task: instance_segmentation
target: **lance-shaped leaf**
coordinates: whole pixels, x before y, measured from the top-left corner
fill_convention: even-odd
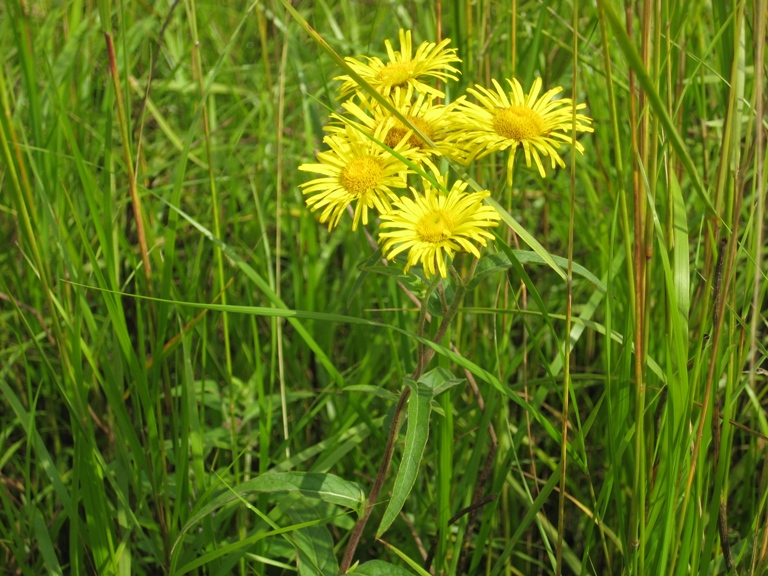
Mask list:
[[[377,532],[377,538],[382,536],[391,525],[402,508],[415,482],[428,437],[432,395],[432,388],[420,382],[414,382],[406,379],[406,384],[413,388],[408,403],[408,419],[404,452],[402,460],[395,482],[392,495]]]
[[[229,503],[237,499],[242,499],[251,494],[260,493],[293,493],[354,509],[359,511],[364,503],[364,495],[359,485],[342,479],[331,474],[289,472],[281,473],[267,473],[239,485],[215,498],[191,517],[182,530],[179,539],[196,523],[209,514]]]
[[[346,574],[352,574],[356,576],[413,576],[413,573],[393,564],[379,560],[373,560],[356,567]]]

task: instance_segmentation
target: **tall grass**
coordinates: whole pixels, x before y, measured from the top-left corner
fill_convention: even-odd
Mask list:
[[[383,54],[383,40],[411,28],[416,41],[449,36],[463,61],[461,80],[445,88],[454,99],[469,85],[515,76],[527,89],[537,77],[587,105],[596,132],[580,136],[586,154],[563,155],[570,167],[542,178],[519,163],[509,188],[501,155],[467,169],[514,218],[515,234],[505,225],[478,274],[432,364],[452,373],[446,391],[425,406],[432,414],[424,456],[404,509],[379,540],[375,536],[406,447],[396,441],[392,469],[354,555],[359,574],[768,574],[766,243],[766,1],[530,2],[311,2],[250,4],[184,2],[4,2],[0,6],[0,228],[4,248],[0,260],[0,574],[335,574],[379,467],[398,396],[416,367],[418,310],[425,286],[417,277],[383,273],[367,233],[344,224],[330,235],[304,206],[297,167],[322,149],[323,124],[337,105],[333,77],[343,73],[331,55]],[[425,337],[435,336],[441,315],[439,289],[429,307]],[[528,232],[558,264],[550,267],[526,245]],[[455,265],[468,272],[471,258],[459,256]]]

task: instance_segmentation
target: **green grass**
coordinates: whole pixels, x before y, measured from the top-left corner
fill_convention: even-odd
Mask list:
[[[426,555],[434,574],[761,575],[768,572],[766,240],[766,1],[626,4],[561,2],[299,2],[293,16],[282,3],[4,1],[0,6],[0,351],[0,574],[336,574],[383,457],[398,397],[412,388],[389,473],[354,555],[359,574],[423,574]],[[415,42],[449,36],[463,61],[461,79],[446,89],[453,99],[471,85],[516,76],[526,90],[536,77],[586,105],[596,132],[580,135],[584,156],[561,150],[568,167],[541,177],[518,159],[512,188],[506,186],[505,157],[497,154],[467,169],[510,215],[483,259],[447,335],[437,334],[444,308],[459,287],[450,278],[428,301],[430,315],[420,333],[418,308],[428,286],[420,279],[383,273],[365,230],[352,231],[348,218],[330,235],[305,206],[298,186],[309,178],[296,168],[319,152],[341,69],[332,55],[379,54],[401,27],[413,29]],[[411,383],[419,352],[437,333],[436,353],[428,377]],[[390,498],[405,505],[381,537],[375,537]],[[467,275],[473,260],[462,254],[454,265]]]

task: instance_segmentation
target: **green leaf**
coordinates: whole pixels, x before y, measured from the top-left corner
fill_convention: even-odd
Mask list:
[[[326,525],[318,524],[296,530],[292,535],[298,554],[298,575],[303,576],[337,576],[339,569],[338,562],[334,553],[332,536]],[[287,513],[293,522],[307,522],[315,519],[316,512],[310,508],[304,507],[295,507]]]
[[[687,402],[690,392],[690,384],[687,365],[689,344],[690,282],[690,264],[689,231],[684,198],[678,181],[674,171],[670,171],[670,189],[673,199],[674,245],[672,253],[672,270],[668,273],[665,267],[665,272],[673,275],[674,293],[670,293],[669,298],[670,306],[676,301],[677,315],[670,318],[673,329],[673,346],[669,349],[674,352],[671,357],[677,376],[677,384],[668,386],[670,421],[675,439],[680,438],[686,424]],[[659,237],[659,242],[662,247],[663,237]]]
[[[385,542],[383,542],[388,548],[396,554],[408,564],[412,569],[416,571],[419,576],[430,576],[430,573],[423,569],[418,562],[415,561],[406,554],[394,546]]]
[[[421,376],[420,382],[432,390],[432,396],[435,397],[449,389],[466,381],[462,378],[455,378],[451,372],[442,367],[438,367]]]
[[[192,516],[183,529],[179,538],[204,517],[236,499],[242,498],[249,494],[258,493],[297,493],[307,497],[319,499],[332,504],[336,504],[359,511],[364,503],[364,495],[360,487],[355,483],[349,482],[331,474],[288,472],[263,474],[236,487],[215,498]]]
[[[393,493],[376,534],[377,538],[381,537],[392,524],[403,506],[407,497],[414,486],[428,437],[431,408],[432,389],[420,382],[414,384],[408,403],[408,420],[405,445],[402,461],[394,484]]]
[[[670,188],[673,197],[674,221],[674,250],[673,254],[674,272],[674,282],[679,314],[684,342],[684,348],[688,350],[688,318],[690,306],[690,276],[689,263],[690,259],[689,240],[689,234],[685,203],[680,186],[674,171],[670,171]]]
[[[350,570],[347,574],[353,574],[356,576],[413,576],[413,573],[393,564],[379,560],[372,560]]]
[[[298,575],[303,576],[337,576],[339,568],[333,549],[333,539],[327,527],[322,525],[315,525],[295,531],[293,535],[298,551],[299,558],[298,565]]]
[[[482,280],[497,273],[504,272],[512,266],[509,260],[503,253],[492,253],[481,257],[477,265],[475,273],[466,286],[467,290],[472,290],[477,287]]]
[[[246,549],[259,541],[272,536],[281,535],[296,531],[328,521],[321,519],[300,524],[277,528],[269,531],[265,531],[258,529],[242,539],[237,540],[229,544],[224,545],[198,557],[177,569],[173,569],[173,562],[171,573],[175,576],[181,576],[195,569],[210,563],[215,560],[224,556],[238,552],[242,549]]]
[[[33,510],[33,525],[35,534],[40,551],[45,563],[48,573],[52,576],[61,576],[63,573],[60,565],[46,524],[42,514],[36,506]]]
[[[110,0],[98,0],[97,4],[99,13],[102,30],[105,33],[112,33],[112,17],[111,19],[112,9]]]
[[[439,290],[433,291],[428,300],[428,312],[435,317],[442,318],[444,315],[443,299],[440,294]],[[453,301],[455,290],[453,283],[447,278],[442,281],[442,288],[444,295],[445,302],[449,302]]]

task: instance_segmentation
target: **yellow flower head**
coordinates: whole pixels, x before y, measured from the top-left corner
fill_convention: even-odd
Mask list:
[[[391,188],[406,188],[407,167],[398,159],[352,127],[348,127],[345,133],[327,135],[324,140],[331,149],[317,154],[318,164],[306,164],[299,166],[300,170],[324,175],[301,185],[303,194],[308,196],[305,201],[311,211],[323,208],[320,218],[321,223],[328,221],[329,231],[336,226],[347,206],[355,202],[353,230],[357,228],[361,215],[364,226],[368,223],[368,209],[374,208],[383,214],[391,210],[391,200],[398,198]],[[373,134],[375,139],[382,140],[392,123],[383,123]],[[397,142],[393,149],[407,158],[411,152],[405,149],[405,141]]]
[[[400,29],[399,33],[400,51],[394,51],[389,40],[385,41],[389,62],[385,63],[377,57],[366,57],[367,63],[351,57],[344,58],[352,69],[382,95],[388,96],[394,88],[411,86],[421,93],[427,93],[439,97],[444,97],[444,93],[424,83],[420,79],[426,77],[433,77],[445,81],[450,78],[456,81],[459,70],[452,66],[452,63],[461,61],[456,55],[456,49],[446,49],[451,39],[445,39],[439,43],[423,42],[413,54],[411,32]],[[347,75],[334,78],[343,82],[340,88],[340,97],[345,97],[360,90],[358,83]]]
[[[468,162],[496,151],[510,150],[507,166],[507,178],[510,185],[515,152],[519,144],[523,147],[527,166],[531,167],[531,157],[535,160],[541,176],[546,177],[541,156],[549,157],[553,170],[557,165],[566,166],[557,151],[561,143],[571,142],[573,103],[571,99],[552,100],[554,96],[563,90],[561,86],[548,91],[538,98],[542,85],[541,79],[537,77],[528,95],[524,94],[521,85],[516,79],[507,80],[512,91],[506,94],[497,81],[493,80],[494,92],[478,85],[467,91],[478,99],[479,105],[464,100],[458,107],[463,114],[462,126],[456,133],[459,144],[465,148]],[[576,132],[592,132],[591,119],[584,115],[577,113],[575,128]],[[585,148],[576,141],[576,148],[581,154]],[[586,103],[576,105],[576,111],[585,108]]]
[[[453,258],[455,252],[469,252],[478,257],[479,253],[475,243],[485,246],[488,239],[494,236],[484,228],[498,225],[499,216],[495,209],[483,204],[483,199],[491,194],[487,191],[466,194],[467,182],[456,181],[447,195],[434,188],[429,181],[424,180],[425,194],[411,188],[414,198],[402,197],[394,203],[394,211],[381,216],[382,223],[379,238],[384,255],[391,261],[403,251],[408,250],[407,263],[403,271],[407,272],[412,265],[421,264],[427,279],[437,271],[443,277],[447,277],[446,257]]]
[[[346,118],[332,113],[333,118],[344,124],[331,124],[325,128],[330,132],[337,133],[347,130],[343,125],[353,122],[362,130],[372,135],[383,122],[391,122],[391,127],[385,135],[382,142],[392,148],[410,133],[406,141],[406,148],[413,151],[415,161],[425,162],[431,170],[437,171],[429,157],[438,156],[446,156],[458,160],[462,159],[463,151],[454,144],[448,141],[446,137],[453,130],[456,120],[455,115],[456,103],[445,105],[434,104],[434,96],[421,93],[413,100],[413,88],[409,86],[405,91],[397,87],[391,95],[391,104],[396,109],[425,135],[435,146],[430,146],[401,121],[379,103],[363,94],[358,94],[359,104],[352,99],[341,104],[347,113]]]

